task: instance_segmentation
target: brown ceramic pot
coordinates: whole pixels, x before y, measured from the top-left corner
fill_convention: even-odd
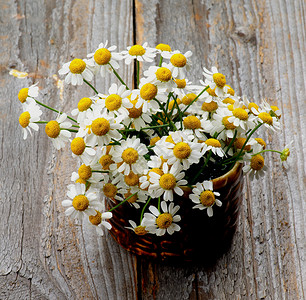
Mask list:
[[[188,197],[192,189],[184,187],[184,195],[180,197],[176,196],[174,200],[176,204],[180,205],[180,209],[177,214],[181,215],[181,220],[179,223],[181,230],[172,235],[166,234],[160,237],[150,234],[142,235],[137,235],[131,230],[125,227],[131,227],[128,220],[139,220],[139,211],[127,204],[118,207],[113,213],[111,234],[118,243],[124,248],[137,255],[146,256],[153,258],[166,259],[171,260],[175,258],[183,261],[206,260],[220,255],[229,249],[233,236],[235,232],[242,198],[243,181],[242,174],[242,164],[236,163],[234,167],[226,174],[213,180],[214,190],[221,194],[218,198],[223,202],[221,207],[213,206],[213,217],[208,217],[206,210],[191,209],[195,204]],[[109,201],[109,208],[117,204]]]

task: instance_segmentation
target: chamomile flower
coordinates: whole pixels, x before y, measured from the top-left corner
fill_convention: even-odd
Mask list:
[[[130,197],[127,201],[130,205],[134,206],[136,209],[140,208],[139,202],[140,203],[146,203],[148,196],[143,190],[135,191],[137,192],[130,190],[132,189],[128,189],[127,193],[126,193],[123,195],[126,200],[129,196]]]
[[[149,67],[149,69],[144,72],[144,76],[148,77],[146,79],[145,77],[145,82],[154,84],[159,88],[163,88],[169,90],[170,90],[176,86],[175,82],[172,79],[172,74],[170,70],[166,67],[166,63],[165,65],[164,63],[162,67],[154,66]]]
[[[148,47],[148,43],[146,41],[142,46],[140,45],[134,45],[127,48],[127,51],[122,51],[121,54],[122,54],[126,64],[128,64],[128,65],[135,59],[141,62],[153,62],[153,59],[156,55],[156,50],[153,48]]]
[[[219,140],[212,138],[210,138],[205,141],[204,141],[203,145],[202,154],[204,154],[207,152],[211,150],[213,154],[220,156],[218,157],[223,157],[225,154],[222,148],[222,146]]]
[[[144,176],[142,176],[139,178],[140,188],[144,190],[147,190],[150,184],[150,176],[151,172],[154,172],[160,175],[161,177],[164,174],[161,167],[162,167],[162,163],[161,165],[160,163],[158,167],[152,167],[151,169],[147,170],[144,171]],[[148,164],[151,162],[155,162],[153,161],[149,161]]]
[[[167,44],[159,43],[161,44],[159,44],[154,48],[157,49],[158,54],[159,53],[166,52],[170,52],[172,51],[170,46]]]
[[[221,96],[225,95],[224,94],[224,88],[226,84],[226,80],[225,76],[221,73],[219,73],[216,67],[212,67],[212,71],[210,71],[204,67],[203,69],[204,69],[203,75],[208,79],[210,88],[215,90],[216,95]]]
[[[122,56],[118,53],[114,52],[117,48],[117,46],[112,45],[114,46],[107,47],[108,42],[107,39],[105,43],[100,43],[98,47],[94,53],[91,53],[86,56],[90,59],[90,63],[95,65],[98,69],[98,71],[102,77],[105,77],[106,73],[107,72],[112,73],[112,66],[114,69],[118,69],[119,67],[118,61],[122,60]]]
[[[55,148],[58,150],[64,147],[66,142],[68,142],[70,137],[71,137],[71,132],[67,130],[67,129],[71,128],[72,124],[69,122],[65,120],[67,120],[67,116],[64,112],[63,114],[59,114],[56,120],[52,120],[47,123],[45,129],[46,134],[50,137]]]
[[[32,85],[28,88],[23,88],[19,91],[18,96],[19,101],[23,104],[26,105],[32,104],[36,104],[35,100],[32,98],[36,98],[38,95],[39,89],[37,85],[38,85],[38,83],[34,83],[36,84]]]
[[[83,60],[77,58],[73,60],[64,64],[58,73],[61,75],[66,75],[65,80],[66,84],[78,85],[82,85],[83,83],[83,79],[88,80],[86,81],[91,81],[93,77],[93,74],[91,70],[90,71],[90,66],[86,64],[86,60]]]
[[[96,214],[96,210],[102,210],[102,203],[98,199],[98,195],[97,190],[90,188],[86,191],[86,188],[84,184],[76,183],[77,184],[72,184],[68,186],[68,190],[67,195],[70,199],[65,199],[67,200],[62,201],[62,206],[67,208],[65,212],[66,215],[76,219],[82,220],[85,215],[89,216]]]
[[[144,219],[143,218],[140,225],[135,224],[137,223],[132,220],[129,220],[129,222],[132,227],[124,227],[131,230],[133,230],[136,235],[140,235],[141,236],[146,234],[149,232],[146,229],[146,228],[143,224]]]
[[[112,201],[116,200],[118,201],[122,201],[125,199],[121,196],[125,193],[127,193],[127,189],[119,187],[116,178],[106,183],[105,182],[101,190],[102,194],[103,195],[107,198],[111,199]]]
[[[192,52],[188,51],[184,54],[183,54],[178,51],[175,51],[171,52],[163,52],[162,55],[165,58],[170,59],[170,62],[167,67],[172,73],[173,78],[184,79],[186,74],[190,69],[191,67],[191,62],[190,57],[192,56]]]
[[[155,206],[150,206],[149,209],[151,213],[144,213],[143,225],[147,231],[152,234],[156,234],[158,236],[163,236],[166,232],[171,235],[176,231],[180,231],[180,226],[175,222],[179,222],[182,218],[176,214],[180,208],[177,204],[175,207],[173,202],[169,204],[169,207],[167,207],[167,203],[163,200],[161,203],[162,214]]]
[[[261,108],[267,112],[273,117],[277,117],[279,120],[281,117],[281,112],[279,108],[277,106],[273,105],[269,105],[267,101],[266,100],[262,100],[261,104]]]
[[[96,210],[96,214],[92,215],[89,216],[88,219],[89,224],[95,227],[96,231],[98,235],[103,236],[104,234],[103,227],[104,227],[109,230],[113,227],[112,226],[107,220],[111,219],[113,215],[112,214],[111,212],[105,212],[101,213],[100,211]]]
[[[198,209],[202,210],[207,209],[207,215],[210,217],[214,216],[213,215],[213,208],[212,208],[215,204],[220,207],[221,205],[222,207],[222,203],[220,200],[216,199],[216,196],[220,196],[220,193],[216,192],[213,191],[213,185],[212,181],[205,181],[201,183],[197,183],[195,188],[192,189],[192,193],[188,196],[192,201],[193,202],[197,204],[192,208],[194,209]]]
[[[89,111],[97,109],[96,107],[97,105],[94,101],[94,100],[88,97],[83,97],[78,103],[77,108],[72,110],[71,112],[72,116],[77,116],[77,121],[79,124],[82,123],[87,116],[87,114]]]
[[[179,187],[187,184],[187,180],[183,179],[186,173],[182,172],[182,166],[177,162],[170,167],[166,164],[163,164],[163,175],[160,175],[154,172],[150,172],[150,181],[151,185],[149,187],[149,194],[152,194],[155,199],[163,195],[164,200],[168,201],[173,201],[173,194],[174,192],[180,196],[184,195],[183,194],[183,190]]]
[[[205,120],[202,119],[197,116],[193,115],[189,115],[189,116],[183,118],[183,126],[186,131],[184,132],[188,132],[189,129],[194,135],[195,136],[200,139],[206,138],[204,132],[204,126],[203,128],[204,122]]]
[[[252,112],[257,116],[257,120],[258,122],[263,124],[266,128],[273,130],[273,131],[280,130],[280,123],[277,117],[276,116],[272,116],[264,110],[259,108],[258,110],[253,109]]]
[[[79,137],[85,137],[86,143],[92,147],[99,146],[108,145],[112,139],[119,140],[122,136],[118,131],[118,129],[122,129],[123,125],[119,123],[116,119],[105,112],[101,113],[100,110],[95,110],[89,112],[86,118],[81,126],[77,135]]]
[[[133,106],[127,97],[131,94],[131,91],[127,90],[125,86],[123,85],[117,86],[117,84],[113,83],[109,89],[109,94],[104,97],[98,102],[102,107],[104,109],[108,112],[110,116],[115,117],[117,117],[118,121],[119,122],[123,120],[128,116],[128,112],[127,108],[132,108]]]
[[[71,146],[72,156],[75,157],[79,157],[84,164],[89,165],[92,161],[93,160],[96,153],[96,150],[87,145],[86,146],[85,140],[81,137],[75,137],[71,142]]]
[[[98,161],[100,164],[102,168],[102,170],[106,171],[109,170],[110,165],[114,164],[113,158],[112,156],[114,152],[114,147],[110,145],[106,146],[104,146],[99,149],[98,148],[97,155]]]
[[[146,161],[144,157],[145,154],[149,152],[146,146],[140,142],[140,138],[133,137],[121,142],[121,145],[115,146],[115,147],[112,159],[113,159],[116,164],[120,163],[121,164],[118,168],[118,172],[125,174],[123,175],[127,175],[132,171],[137,174],[141,174],[143,170],[143,165],[146,165]]]
[[[38,105],[34,104],[28,104],[30,105],[26,105],[22,108],[24,109],[23,113],[19,116],[19,123],[22,127],[23,133],[23,139],[26,139],[28,135],[28,132],[32,135],[31,129],[38,131],[39,127],[36,123],[36,122],[40,121],[40,117],[42,113]]]
[[[183,79],[179,79],[178,78],[174,79],[174,81],[175,84],[173,90],[173,91],[179,98],[183,98],[186,95],[190,93],[194,93],[198,94],[201,90],[200,91],[201,87],[199,86],[192,85],[192,82],[185,78]]]

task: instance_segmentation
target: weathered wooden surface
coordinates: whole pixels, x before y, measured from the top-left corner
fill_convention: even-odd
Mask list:
[[[305,237],[306,209],[304,193],[305,171],[305,90],[306,71],[305,2],[301,0],[291,1],[279,0],[259,1],[156,0],[68,1],[24,1],[0,0],[0,128],[1,186],[0,207],[0,299],[137,299],[284,299],[306,299],[306,241]],[[126,46],[147,41],[152,45],[163,42],[183,51],[192,50],[194,65],[191,78],[195,83],[203,66],[218,65],[238,94],[252,96],[257,100],[267,96],[282,109],[282,135],[265,137],[271,147],[282,148],[293,139],[294,147],[291,153],[291,169],[284,173],[278,158],[269,155],[269,170],[263,181],[251,183],[246,179],[245,195],[238,228],[231,251],[211,267],[184,265],[167,265],[136,258],[123,250],[110,238],[99,238],[86,225],[76,226],[64,214],[61,205],[75,162],[66,151],[54,152],[43,131],[24,142],[18,121],[20,110],[17,98],[18,89],[38,81],[46,104],[68,111],[90,90],[86,87],[78,88],[65,87],[63,100],[53,77],[63,63],[77,57],[83,57],[106,39],[122,49]],[[9,75],[9,70],[15,68],[29,73],[28,79],[17,79]],[[109,86],[110,77],[104,82],[97,82],[101,90]],[[132,73],[130,69],[124,68],[125,77]]]

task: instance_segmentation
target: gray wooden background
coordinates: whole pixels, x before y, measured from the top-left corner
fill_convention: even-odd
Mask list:
[[[0,177],[0,299],[221,299],[306,299],[306,241],[305,237],[306,207],[304,194],[305,170],[305,92],[306,71],[305,0],[176,0],[74,0],[0,0]],[[18,119],[21,109],[16,96],[21,88],[39,81],[44,102],[50,105],[69,112],[79,99],[91,91],[86,87],[66,87],[62,98],[54,76],[63,63],[91,52],[107,39],[122,50],[127,46],[148,41],[152,47],[161,42],[168,43],[175,49],[192,50],[194,66],[191,78],[197,84],[203,66],[217,65],[237,92],[258,100],[265,97],[284,111],[281,120],[283,130],[278,136],[264,135],[270,147],[281,149],[292,140],[293,146],[290,158],[291,169],[285,172],[277,156],[268,155],[269,170],[263,180],[256,182],[245,181],[245,195],[238,228],[231,251],[223,257],[212,267],[169,265],[139,259],[123,250],[109,237],[100,239],[88,226],[75,226],[71,220],[65,217],[61,202],[65,198],[66,186],[70,181],[70,174],[76,167],[69,151],[56,152],[42,130],[32,138],[23,141]],[[18,79],[8,74],[12,68],[30,73],[26,79]],[[115,79],[108,77],[105,81],[99,80],[95,83],[102,92]],[[131,76],[131,70],[125,67],[124,76]],[[48,119],[55,116],[48,112]]]

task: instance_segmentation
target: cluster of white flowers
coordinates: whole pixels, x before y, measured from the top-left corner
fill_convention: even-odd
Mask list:
[[[102,225],[110,230],[111,226],[107,220],[111,218],[113,209],[127,202],[139,210],[140,220],[129,220],[132,230],[137,234],[149,233],[158,235],[171,234],[181,229],[177,223],[182,219],[177,214],[180,208],[176,201],[176,195],[183,196],[185,186],[189,187],[189,199],[195,209],[206,210],[209,217],[213,216],[213,205],[221,206],[220,194],[214,190],[212,179],[214,175],[210,171],[212,165],[218,165],[224,174],[238,161],[245,161],[244,171],[257,178],[266,170],[263,154],[267,145],[262,139],[253,137],[254,132],[263,125],[273,131],[280,128],[280,110],[275,106],[270,106],[265,100],[259,105],[235,94],[234,90],[227,84],[225,76],[214,67],[210,70],[203,68],[203,80],[198,85],[194,85],[186,78],[191,67],[192,52],[172,51],[169,45],[161,44],[151,49],[147,43],[132,46],[121,52],[116,52],[116,46],[107,47],[107,40],[85,59],[77,58],[64,64],[59,73],[65,76],[65,83],[75,85],[87,84],[93,89],[93,94],[79,100],[77,106],[71,113],[72,117],[57,111],[57,118],[48,122],[40,120],[41,112],[39,105],[50,108],[37,100],[39,88],[35,85],[21,90],[18,96],[24,110],[19,119],[20,124],[23,128],[25,139],[30,128],[38,131],[38,124],[45,124],[45,132],[51,139],[56,149],[62,149],[69,141],[73,157],[78,157],[81,163],[77,172],[73,172],[71,179],[74,183],[69,186],[67,196],[71,199],[62,201],[67,215],[82,220],[85,216],[91,225],[95,226],[98,234],[103,234]],[[120,61],[128,65],[136,59],[137,81],[136,89],[129,88],[117,72],[120,66]],[[90,84],[95,75],[105,77],[107,71],[117,77],[120,83],[113,83],[107,91],[100,92]],[[112,200],[117,205],[107,210],[100,194]],[[140,79],[139,62],[155,64],[143,71],[144,77]],[[279,152],[285,162],[290,152]],[[154,63],[158,55],[160,60],[158,65]]]

